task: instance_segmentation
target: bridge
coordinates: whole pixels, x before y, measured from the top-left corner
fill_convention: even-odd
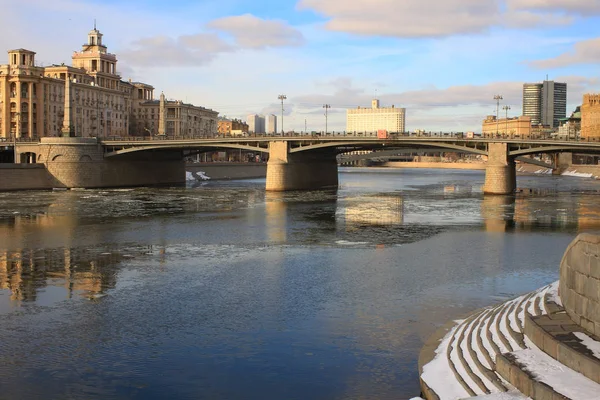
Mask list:
[[[338,186],[338,155],[358,151],[373,151],[373,155],[417,149],[431,151],[455,152],[487,156],[484,192],[492,194],[510,194],[516,189],[515,160],[526,155],[546,153],[600,153],[600,141],[555,140],[542,138],[515,138],[505,137],[483,138],[464,138],[447,134],[433,135],[405,135],[399,134],[382,140],[374,136],[354,135],[300,135],[251,137],[163,138],[134,137],[114,138],[42,138],[39,142],[15,143],[15,153],[20,155],[18,159],[44,163],[59,181],[63,178],[66,187],[129,186],[176,182],[183,179],[184,157],[188,155],[227,149],[235,149],[268,154],[266,189],[272,191],[301,190]],[[124,176],[123,182],[110,178],[111,174]],[[154,174],[154,179],[143,178],[144,174]],[[76,179],[69,179],[69,175],[74,175]]]

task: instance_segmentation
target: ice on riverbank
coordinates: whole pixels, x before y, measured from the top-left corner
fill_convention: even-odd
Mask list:
[[[204,171],[199,171],[195,173],[190,172],[186,170],[186,181],[194,181],[205,180],[209,180],[212,179],[203,172]]]

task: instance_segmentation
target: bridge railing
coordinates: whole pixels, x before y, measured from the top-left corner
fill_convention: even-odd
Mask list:
[[[232,139],[243,140],[249,138],[299,138],[303,139],[334,138],[340,139],[349,138],[370,138],[379,140],[377,132],[358,132],[334,131],[332,132],[287,132],[283,134],[258,134],[252,133],[245,135],[228,135],[224,134],[204,135],[164,135],[142,136],[111,136],[97,137],[103,141],[166,141],[189,140],[226,139]],[[558,142],[568,142],[587,143],[600,142],[600,137],[589,137],[585,138],[575,137],[558,137],[545,134],[520,135],[512,134],[495,134],[477,135],[467,134],[463,132],[393,132],[388,134],[386,138],[380,140],[390,140],[406,138],[430,138],[476,140],[483,140],[487,141],[495,139],[506,140],[520,140],[524,141],[537,140],[544,140]],[[30,143],[39,141],[39,137],[10,137],[0,137],[0,141],[10,145],[10,143]]]

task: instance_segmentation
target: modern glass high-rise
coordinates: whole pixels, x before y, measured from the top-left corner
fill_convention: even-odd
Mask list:
[[[531,117],[531,121],[532,125],[538,125],[540,124],[550,126],[555,128],[559,126],[559,120],[566,117],[567,91],[567,84],[550,81],[545,81],[542,83],[525,83],[523,86],[523,115]]]
[[[277,133],[277,116],[273,114],[269,114],[267,118],[267,126],[266,133],[271,134],[273,134]]]

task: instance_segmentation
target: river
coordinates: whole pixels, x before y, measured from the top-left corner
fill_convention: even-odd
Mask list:
[[[441,325],[468,312],[538,288],[558,279],[558,267],[565,248],[578,232],[600,229],[600,181],[573,177],[519,176],[516,196],[483,196],[483,171],[341,168],[338,191],[265,193],[263,180],[190,182],[187,187],[0,193],[0,397],[10,399],[62,398],[91,399],[407,399],[419,394],[417,360],[422,343]]]

